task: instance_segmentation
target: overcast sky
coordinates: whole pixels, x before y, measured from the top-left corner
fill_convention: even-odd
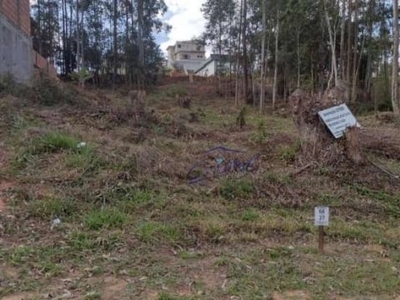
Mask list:
[[[168,11],[165,16],[165,20],[172,28],[169,34],[165,35],[165,34],[157,36],[157,41],[161,44],[161,49],[165,52],[167,47],[174,44],[177,40],[189,40],[194,37],[198,37],[203,33],[205,25],[205,21],[200,10],[202,5],[207,0],[164,0],[168,7]]]

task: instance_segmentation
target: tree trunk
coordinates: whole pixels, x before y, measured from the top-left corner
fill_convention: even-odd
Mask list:
[[[113,88],[115,89],[116,82],[117,68],[117,51],[118,53],[117,44],[117,0],[114,0],[113,3],[113,48]]]
[[[63,68],[62,73],[65,75],[67,73],[66,58],[66,35],[67,30],[66,27],[66,11],[65,4],[66,0],[63,0],[62,3],[62,52]]]
[[[80,38],[81,46],[80,50],[81,48],[81,67],[85,67],[85,58],[84,51],[85,47],[83,34],[84,32],[84,25],[85,27],[84,20],[84,11],[82,8],[81,17],[81,36]]]
[[[127,2],[125,5],[125,30],[125,83],[126,85],[130,84],[130,82],[128,72],[130,59],[129,52],[129,34],[130,30],[129,21],[129,6]]]
[[[346,0],[342,0],[341,25],[340,45],[340,67],[341,79],[344,80],[345,80],[346,76],[345,71],[345,45],[345,26],[346,26],[345,22]]]
[[[139,56],[139,67],[140,71],[139,84],[139,89],[143,89],[144,87],[144,67],[145,63],[144,54],[143,30],[143,26],[144,24],[143,20],[144,14],[143,0],[137,0],[138,25],[138,36]]]
[[[219,21],[219,44],[218,46],[219,58],[217,66],[218,66],[217,74],[218,78],[217,87],[217,94],[222,94],[221,91],[221,79],[222,61],[222,23],[220,19]]]
[[[371,90],[372,64],[372,46],[373,30],[375,11],[374,13],[375,4],[375,0],[371,0],[370,3],[369,9],[368,30],[368,34],[369,40],[367,54],[367,66],[365,76],[365,81],[364,88],[366,88],[367,92],[371,94]]]
[[[354,103],[355,102],[357,97],[358,81],[357,71],[358,61],[357,57],[358,51],[358,0],[355,0],[355,12],[354,31],[354,35],[353,56],[353,69],[352,74],[351,95],[350,102]]]
[[[235,106],[237,107],[239,104],[239,87],[240,83],[239,80],[240,60],[241,36],[243,23],[242,25],[242,14],[243,4],[243,0],[241,0],[240,5],[239,24],[239,33],[238,44],[236,64],[236,73],[235,92]]]
[[[324,0],[325,19],[326,19],[328,30],[330,47],[331,49],[331,68],[332,72],[329,80],[327,89],[330,89],[330,83],[332,79],[333,78],[334,78],[335,86],[337,85],[338,80],[338,76],[336,58],[336,31],[334,27],[333,29],[330,21],[330,17],[328,13],[327,2],[327,0]]]
[[[278,67],[278,63],[279,53],[278,55],[279,47],[279,8],[277,7],[276,17],[276,21],[275,40],[275,58],[274,75],[273,92],[272,107],[273,111],[275,109],[277,92],[277,83]]]
[[[351,27],[352,9],[351,0],[348,0],[348,26],[347,33],[348,31],[347,42],[347,56],[346,75],[346,79],[350,84],[351,82],[351,57],[352,49],[351,36],[352,29],[351,31],[352,25]]]
[[[247,31],[247,0],[243,0],[243,24],[242,33],[243,53],[243,58],[244,78],[244,98],[246,104],[248,100],[248,67],[247,46],[247,35],[246,37]]]
[[[394,34],[393,42],[393,46],[392,81],[392,103],[394,115],[398,117],[400,116],[398,96],[398,72],[399,50],[399,27],[398,0],[393,0],[393,36]]]
[[[299,88],[301,84],[301,65],[300,48],[300,30],[298,27],[296,31],[297,54],[297,88]]]
[[[76,46],[77,44],[76,57],[77,71],[79,74],[80,70],[80,28],[79,23],[80,25],[79,16],[79,0],[76,0]]]
[[[259,109],[260,113],[262,113],[265,99],[265,54],[266,32],[266,0],[262,0],[262,22],[263,30],[262,43],[261,48],[262,48],[261,58],[261,62],[260,89],[260,98]]]

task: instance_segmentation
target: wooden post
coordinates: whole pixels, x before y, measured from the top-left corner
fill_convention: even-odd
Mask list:
[[[314,208],[314,214],[315,224],[318,228],[318,249],[320,254],[324,254],[324,226],[328,226],[329,224],[329,207],[322,206],[318,206]]]
[[[324,226],[319,226],[319,236],[318,245],[319,253],[322,254],[324,253]]]

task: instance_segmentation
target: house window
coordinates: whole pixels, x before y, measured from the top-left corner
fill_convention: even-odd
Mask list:
[[[189,59],[189,55],[185,54],[183,55],[183,59]]]
[[[181,48],[181,46],[182,45],[178,44],[178,48]]]

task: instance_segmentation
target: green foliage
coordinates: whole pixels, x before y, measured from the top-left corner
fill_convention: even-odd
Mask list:
[[[82,151],[78,147],[78,141],[74,138],[70,136],[56,132],[52,132],[54,133],[49,133],[38,139],[33,142],[33,147],[31,150],[31,154],[36,155],[44,153],[49,153],[60,152],[66,150],[72,150],[78,152]]]
[[[81,105],[85,103],[78,100],[78,96],[74,94],[73,90],[58,84],[58,83],[53,80],[46,78],[42,78],[34,83],[32,88],[32,92],[33,92],[31,96],[35,102],[42,105],[51,106],[62,104],[77,105]]]
[[[299,150],[300,148],[300,144],[298,143],[294,143],[296,144],[288,145],[281,145],[278,149],[277,156],[283,161],[290,164],[294,162],[296,158],[296,154]]]
[[[219,194],[224,198],[228,200],[232,200],[238,198],[245,198],[251,196],[254,191],[254,187],[253,183],[247,180],[241,179],[243,180],[235,180],[231,179],[233,180],[227,180],[223,182],[222,183],[219,189]]]
[[[375,78],[373,81],[373,86],[374,98],[376,99],[377,103],[377,109],[380,111],[390,111],[392,110],[392,106],[390,88],[390,83],[389,78]],[[369,110],[373,110],[373,105],[371,109],[371,106]]]
[[[259,144],[264,144],[268,139],[268,137],[266,129],[266,124],[265,119],[259,119],[257,122],[257,124],[256,131],[250,135],[250,136],[249,140],[254,143]]]
[[[170,97],[181,96],[187,96],[188,94],[186,87],[180,84],[173,84],[169,85],[165,92],[166,96]]]
[[[83,218],[83,222],[85,227],[91,230],[99,230],[105,228],[109,229],[116,228],[122,228],[128,222],[129,218],[126,214],[122,212],[115,208],[106,207],[100,210],[92,210],[87,213]]]
[[[248,209],[241,213],[240,218],[242,221],[251,222],[258,220],[260,217],[260,216],[259,212],[253,209]]]
[[[24,97],[28,95],[29,89],[29,88],[24,85],[16,83],[15,81],[11,75],[0,75],[0,98],[6,95],[11,95],[15,97]]]
[[[91,234],[88,233],[83,231],[76,231],[70,233],[67,240],[68,245],[72,247],[75,251],[83,251],[95,249],[98,246],[96,241],[96,237]]]
[[[176,225],[164,223],[152,222],[142,222],[136,226],[135,234],[139,240],[148,243],[153,243],[162,240],[170,242],[175,242],[182,239],[182,234],[180,229]]]
[[[84,67],[82,67],[79,72],[73,72],[68,76],[74,81],[76,81],[80,84],[84,82],[86,78],[90,77],[91,75],[88,70]]]
[[[34,200],[28,203],[28,214],[33,217],[37,217],[46,220],[50,220],[55,217],[59,217],[64,216],[66,217],[74,215],[78,213],[77,203],[74,199],[70,198],[58,198],[53,197],[47,198],[42,199]]]
[[[236,119],[236,125],[240,127],[241,128],[243,128],[246,124],[246,116],[247,110],[245,106],[240,110],[240,111]]]

